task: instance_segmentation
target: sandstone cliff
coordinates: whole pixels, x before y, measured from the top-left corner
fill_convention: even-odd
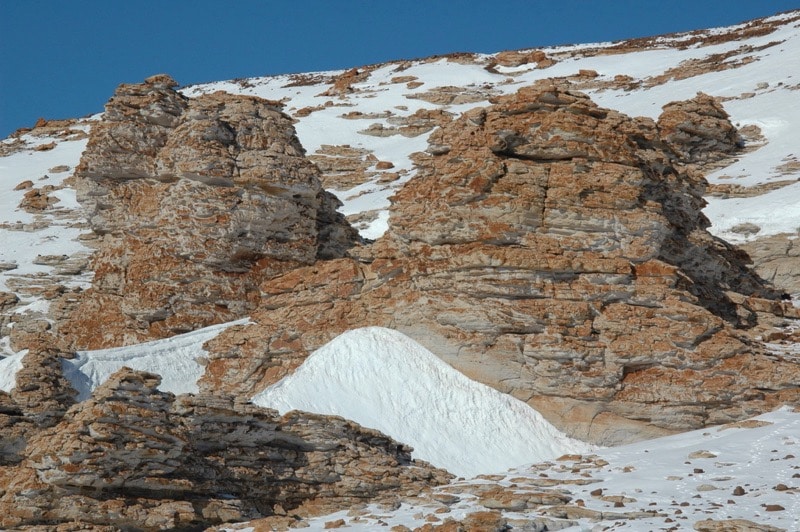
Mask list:
[[[217,93],[189,100],[174,90],[176,83],[168,76],[154,76],[141,84],[120,86],[106,107],[104,119],[93,127],[88,146],[75,173],[79,199],[88,209],[93,231],[103,237],[91,265],[96,275],[90,292],[83,297],[63,330],[75,347],[111,346],[163,337],[247,315],[259,304],[257,285],[276,274],[323,259],[342,256],[347,248],[360,239],[336,210],[339,200],[321,188],[318,169],[306,159],[289,118],[281,112],[279,104],[257,98]]]
[[[401,330],[468,375],[528,402],[569,434],[606,444],[729,421],[797,399],[798,365],[768,356],[742,330],[755,324],[759,312],[783,313],[779,295],[746,267],[747,256],[706,232],[702,208],[703,177],[683,166],[712,135],[678,135],[648,119],[634,119],[596,106],[584,95],[544,83],[495,100],[494,106],[470,112],[432,134],[428,154],[417,158],[421,173],[394,196],[389,233],[375,244],[351,250],[359,259],[338,259],[290,271],[261,285],[262,306],[252,315],[256,324],[230,329],[209,345],[212,355],[202,386],[248,397],[289,372],[309,353],[346,329],[366,325],[383,325]],[[668,110],[662,122],[679,123],[681,131],[697,130],[716,105],[703,98]],[[736,148],[723,141],[713,143],[719,152]],[[675,120],[675,109],[687,111]]]

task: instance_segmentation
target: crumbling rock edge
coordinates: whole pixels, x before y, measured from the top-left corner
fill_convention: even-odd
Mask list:
[[[130,527],[138,529],[197,529],[219,524],[294,512],[311,515],[364,501],[390,501],[447,482],[452,476],[423,462],[411,460],[412,449],[382,434],[339,417],[293,412],[284,415],[224,396],[203,394],[176,396],[156,390],[161,378],[157,375],[123,368],[95,391],[90,399],[72,406],[58,423],[28,436],[19,461],[12,467],[1,467],[0,526],[15,527],[77,522],[97,526]],[[2,418],[19,414],[5,410]]]

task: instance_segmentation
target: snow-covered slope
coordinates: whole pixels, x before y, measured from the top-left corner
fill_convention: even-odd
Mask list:
[[[24,135],[19,139],[26,147],[0,158],[0,292],[14,293],[21,301],[12,312],[18,315],[26,314],[40,316],[46,315],[50,303],[40,293],[49,286],[59,284],[67,289],[86,288],[91,284],[91,273],[73,266],[86,263],[91,250],[78,240],[84,225],[76,198],[75,190],[65,183],[79,161],[87,140],[47,136]],[[48,194],[55,202],[51,207],[40,212],[27,212],[19,206],[25,195],[34,190],[49,190]],[[7,337],[0,333],[0,357],[12,354]],[[88,124],[76,126],[75,131],[88,131]],[[12,144],[9,140],[3,140],[3,148]]]
[[[234,93],[250,94],[284,102],[287,112],[296,118],[298,136],[310,155],[327,145],[345,145],[365,149],[381,160],[395,164],[389,172],[401,172],[400,179],[386,183],[379,176],[350,189],[333,191],[345,202],[342,210],[346,215],[376,210],[376,218],[361,229],[362,235],[375,239],[388,228],[386,211],[392,193],[415,174],[409,154],[426,149],[427,134],[409,138],[402,135],[376,136],[363,133],[374,123],[391,130],[395,119],[412,116],[419,109],[441,109],[456,115],[476,106],[486,106],[493,95],[513,93],[523,86],[545,78],[569,78],[577,89],[587,91],[598,104],[636,116],[658,117],[662,106],[672,101],[693,98],[699,91],[722,98],[732,121],[739,126],[758,125],[767,144],[739,158],[737,162],[708,176],[711,183],[731,183],[745,186],[800,179],[797,144],[791,132],[800,129],[800,23],[795,12],[765,19],[764,24],[779,23],[773,32],[717,42],[691,41],[741,30],[744,26],[657,38],[648,43],[612,53],[613,47],[608,43],[541,49],[557,63],[544,69],[531,62],[515,67],[490,67],[493,56],[396,62],[372,68],[363,80],[353,84],[346,93],[331,95],[326,89],[339,72],[310,73],[302,80],[296,76],[279,76],[249,79],[244,82],[220,82],[189,87],[183,91],[189,95],[221,90]],[[712,199],[706,213],[712,222],[711,232],[736,242],[784,232],[795,233],[800,225],[800,184],[793,184],[767,195],[748,198]],[[469,103],[432,103],[423,98],[426,92],[439,87],[457,87],[469,95]],[[742,234],[731,229],[748,221],[761,227],[758,233]],[[595,71],[598,77],[580,80],[580,71]],[[629,76],[630,83],[614,83],[616,76]],[[352,119],[352,110],[360,113],[361,119]],[[414,86],[399,80],[416,79]],[[310,115],[297,111],[315,109]]]
[[[293,374],[253,397],[254,404],[277,409],[282,413],[294,409],[341,416],[379,430],[415,448],[413,456],[464,477],[504,471],[518,464],[549,459],[566,453],[587,452],[591,446],[565,436],[551,425],[536,411],[521,401],[467,378],[416,342],[399,332],[379,327],[370,327],[346,332],[313,353]]]
[[[47,274],[52,271],[52,267],[34,263],[38,255],[72,254],[79,250],[91,251],[75,242],[80,230],[70,225],[59,213],[76,210],[78,206],[74,189],[63,184],[77,165],[87,140],[64,140],[47,137],[24,136],[22,140],[28,143],[25,149],[0,158],[0,227],[3,244],[0,248],[0,263],[7,264],[9,269],[0,268],[0,290],[9,290],[9,279]],[[49,210],[40,214],[27,213],[19,207],[26,191],[48,185],[57,189],[52,193],[59,201]],[[56,144],[52,149],[39,151],[35,148],[52,143]],[[32,181],[30,188],[22,188],[18,186],[26,181]]]
[[[504,507],[503,516],[515,529],[584,531],[605,530],[647,531],[654,530],[777,530],[794,531],[800,529],[800,413],[785,408],[747,421],[599,451],[593,455],[569,457],[519,468],[501,477],[493,477],[494,486],[485,478],[458,482],[438,489],[429,503],[404,504],[395,509],[372,506],[355,511],[345,511],[308,520],[308,530],[324,530],[327,524],[343,520],[339,528],[346,530],[390,529],[395,526],[415,527],[452,520],[462,521],[471,514]],[[532,510],[516,510],[528,500],[541,500],[546,493],[558,493],[570,499],[570,505],[557,502],[557,498]],[[697,524],[708,520],[722,521],[714,528],[698,528]],[[729,520],[749,520],[751,527],[736,527]],[[250,525],[242,525],[236,530],[255,530]]]
[[[202,347],[204,343],[212,339],[230,326],[248,323],[247,319],[212,326],[169,338],[130,346],[92,351],[79,351],[72,360],[64,360],[64,374],[79,393],[78,400],[85,400],[95,388],[107,380],[110,375],[123,367],[159,374],[163,378],[159,390],[176,393],[198,393],[197,381],[203,374],[204,368],[202,361],[206,353]]]

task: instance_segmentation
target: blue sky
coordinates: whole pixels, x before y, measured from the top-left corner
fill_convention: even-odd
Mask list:
[[[487,52],[561,44],[613,40],[732,24],[800,7],[800,1],[775,0],[559,0],[555,1],[385,0],[241,0],[237,1],[185,0],[0,0],[0,138],[20,127],[33,125],[37,118],[69,118],[98,112],[120,82],[137,82],[154,73],[168,72],[181,84],[283,73],[345,68],[379,62],[460,51]]]

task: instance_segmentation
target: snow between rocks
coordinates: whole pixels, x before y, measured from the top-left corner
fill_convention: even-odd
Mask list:
[[[367,427],[377,429],[415,448],[413,456],[464,477],[501,472],[515,466],[557,457],[563,454],[588,452],[592,449],[590,445],[570,438],[557,430],[536,411],[523,402],[470,379],[451,367],[415,341],[396,331],[377,326],[347,331],[313,353],[293,374],[253,397],[254,404],[277,409],[282,413],[295,409],[342,416]]]

